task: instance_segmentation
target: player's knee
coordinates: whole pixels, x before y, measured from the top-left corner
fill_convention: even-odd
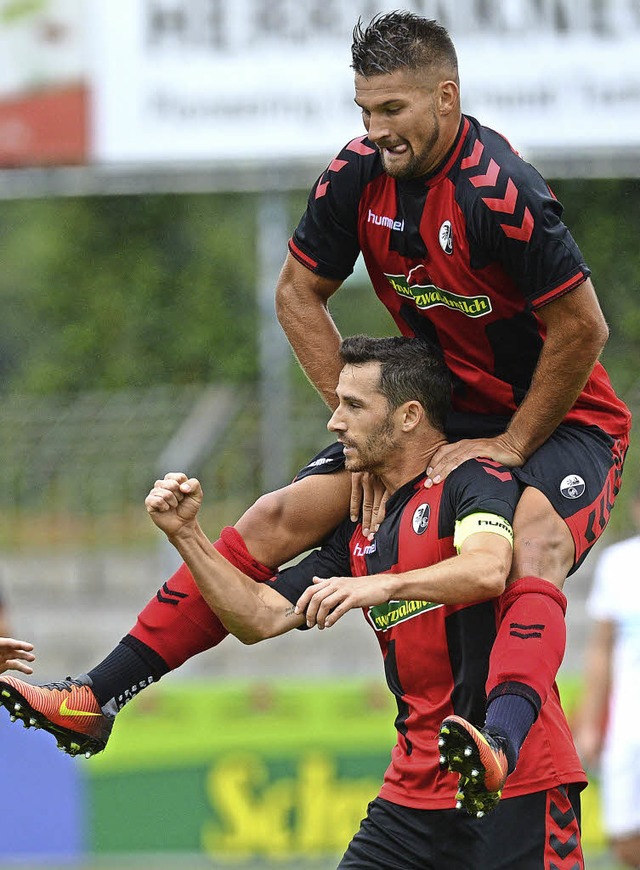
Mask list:
[[[272,528],[276,529],[282,524],[286,509],[287,495],[286,497],[286,488],[264,494],[249,508],[245,515],[257,524],[266,525]]]
[[[263,495],[247,510],[236,524],[237,530],[241,533],[247,548],[253,556],[259,559],[266,539],[272,542],[280,541],[284,546],[283,536],[288,539],[289,535],[285,518],[287,511],[287,487]]]
[[[338,524],[348,513],[350,489],[350,475],[346,473],[324,474],[309,476],[280,489],[262,496],[245,513],[235,525],[236,530],[241,534],[250,553],[263,564],[279,566],[319,544]]]
[[[527,489],[520,500],[514,519],[514,550],[510,581],[523,576],[535,576],[548,580],[561,589],[574,560],[574,543],[569,529],[564,521],[556,512],[546,497],[537,490]]]

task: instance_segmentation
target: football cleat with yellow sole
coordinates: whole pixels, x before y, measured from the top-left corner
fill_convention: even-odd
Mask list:
[[[441,768],[460,774],[457,797],[457,808],[461,808],[471,815],[481,817],[495,808],[499,802],[508,773],[507,757],[498,739],[475,727],[461,717],[453,715],[444,719],[441,725],[438,740]]]
[[[86,674],[76,678],[40,685],[32,685],[11,676],[0,676],[0,705],[6,708],[12,721],[21,720],[25,728],[43,729],[57,738],[58,748],[72,756],[84,754],[87,758],[104,750],[111,731],[117,710],[114,701],[101,708],[91,688],[92,682]]]

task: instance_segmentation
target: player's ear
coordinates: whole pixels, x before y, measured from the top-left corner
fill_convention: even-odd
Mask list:
[[[456,82],[452,80],[446,80],[439,83],[436,90],[436,105],[437,109],[441,115],[448,115],[457,107],[459,100],[459,88]]]
[[[402,414],[401,418],[403,431],[412,431],[424,418],[424,410],[419,402],[415,401],[410,401],[402,405],[400,409]]]

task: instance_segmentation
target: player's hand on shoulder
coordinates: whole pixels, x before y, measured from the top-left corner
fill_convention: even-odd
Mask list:
[[[0,637],[0,673],[9,670],[15,670],[27,675],[33,674],[33,670],[29,663],[35,661],[35,656],[32,651],[34,647],[31,643],[11,638]]]
[[[170,472],[162,480],[156,480],[151,490],[145,500],[145,506],[154,523],[168,535],[174,534],[182,529],[186,525],[195,520],[203,498],[203,492],[200,482],[195,478],[189,478],[183,472]]]
[[[444,481],[448,475],[463,463],[472,458],[483,458],[490,459],[507,467],[518,467],[524,464],[525,458],[510,444],[506,435],[502,435],[494,438],[472,439],[465,439],[440,446],[431,459],[424,484],[426,488]]]
[[[350,518],[355,522],[362,515],[362,524],[363,534],[371,541],[385,516],[386,506],[389,494],[385,487],[376,475],[366,472],[353,472],[352,477],[352,483],[350,507]]]

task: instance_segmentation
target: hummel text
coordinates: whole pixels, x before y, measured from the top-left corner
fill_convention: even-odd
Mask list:
[[[386,227],[393,230],[403,231],[405,223],[404,220],[395,220],[390,217],[376,214],[369,209],[368,213],[367,222],[380,226]]]

